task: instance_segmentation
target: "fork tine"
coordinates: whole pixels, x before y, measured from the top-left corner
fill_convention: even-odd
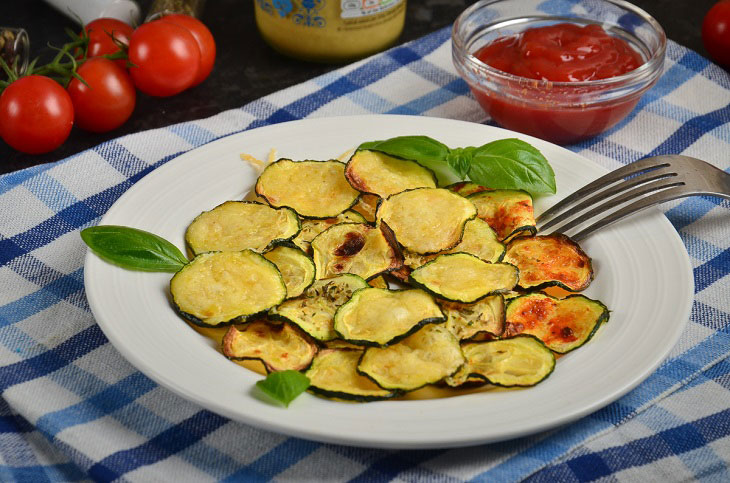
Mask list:
[[[542,231],[560,223],[599,202],[610,198],[631,188],[654,181],[676,176],[678,174],[670,167],[660,167],[650,171],[646,171],[603,190],[573,206],[543,224],[538,222],[538,229]]]
[[[654,158],[649,157],[639,160],[612,171],[590,183],[559,202],[541,214],[535,221],[541,222],[586,196],[593,193],[597,190],[628,176],[647,171],[669,166],[669,163],[660,163]]]

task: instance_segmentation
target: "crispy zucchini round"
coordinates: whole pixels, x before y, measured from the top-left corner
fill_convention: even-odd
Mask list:
[[[505,303],[502,295],[492,295],[484,298],[476,302],[467,304],[458,302],[442,301],[439,304],[447,318],[446,327],[460,340],[468,340],[483,334],[500,337],[504,331],[505,323]]]
[[[594,275],[591,260],[578,244],[565,235],[559,234],[553,234],[545,236],[523,237],[512,240],[509,244],[503,261],[516,265],[521,270],[518,285],[524,289],[537,289],[552,286],[558,286],[566,290],[574,292],[586,289],[590,284]]]
[[[359,198],[357,203],[351,209],[361,214],[367,222],[374,223],[376,219],[376,214],[377,208],[382,199],[375,195],[363,193]]]
[[[484,191],[490,191],[493,189],[482,186],[470,181],[459,181],[461,182],[456,182],[445,187],[447,189],[466,197],[472,194]]]
[[[266,259],[274,263],[277,267],[282,275],[287,291],[287,298],[291,298],[299,296],[315,281],[316,275],[316,269],[313,260],[298,248],[282,245],[274,248],[263,254]]]
[[[410,275],[411,282],[440,298],[456,302],[471,303],[484,297],[509,291],[516,285],[518,278],[518,269],[513,265],[505,263],[488,263],[473,255],[462,253],[442,255],[414,270]]]
[[[417,289],[403,290],[394,290],[375,288],[365,288],[355,292],[349,301],[338,308],[334,320],[334,329],[345,340],[359,344],[373,346],[387,346],[405,338],[427,324],[444,322],[446,318],[431,296],[425,292]]]
[[[255,189],[257,194],[265,198],[270,205],[277,207],[289,207],[301,216],[315,218],[328,218],[335,217],[355,204],[360,193],[349,185],[344,176],[345,165],[338,161],[301,161],[297,162],[287,159],[281,159],[268,165],[259,177]]]
[[[323,219],[315,219],[305,218],[301,219],[301,231],[291,241],[301,249],[307,253],[311,253],[311,242],[315,237],[328,228],[336,224],[345,222],[362,223],[366,223],[365,218],[358,212],[352,210],[348,210],[335,217]]]
[[[393,195],[384,200],[379,206],[376,214],[378,223],[385,223],[392,231],[397,241],[405,248],[413,253],[424,254],[435,253],[451,249],[461,241],[466,223],[477,215],[476,207],[467,199],[449,190],[437,188],[418,188]]]
[[[310,380],[309,390],[316,394],[331,398],[364,402],[387,399],[399,394],[395,391],[387,390],[380,387],[371,380],[357,372],[358,363],[363,350],[341,349],[323,349],[316,355],[312,364],[305,374]]]
[[[536,231],[532,197],[527,191],[499,189],[476,192],[466,197],[477,207],[478,217],[487,222],[496,232],[499,240],[505,243],[516,237],[534,235]]]
[[[397,158],[381,152],[366,150],[360,150],[355,152],[348,162],[345,171],[345,176],[352,187],[362,192],[379,196],[384,198],[409,189],[424,187],[437,188],[437,179],[433,172],[414,161]]]
[[[276,243],[290,240],[300,232],[300,222],[295,212],[287,208],[276,209],[260,203],[247,201],[227,201],[209,211],[204,212],[193,220],[186,230],[185,238],[186,244],[193,255],[211,251],[240,251],[248,248],[261,253]]]
[[[281,303],[286,298],[286,288],[281,274],[274,264],[252,250],[246,250],[238,252],[209,252],[197,256],[173,276],[170,282],[170,288],[173,304],[182,317],[192,322],[206,327],[219,326],[227,323],[242,322],[249,318]]]

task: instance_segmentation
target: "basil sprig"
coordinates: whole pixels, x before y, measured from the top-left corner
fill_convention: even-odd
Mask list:
[[[129,227],[110,225],[102,225],[87,228],[81,231],[81,238],[94,253],[106,261],[126,269],[142,271],[159,272],[176,272],[189,262],[176,246],[164,239],[149,232]]]
[[[532,194],[554,194],[556,190],[554,173],[546,158],[534,146],[515,138],[498,140],[476,147],[450,148],[436,140],[426,136],[401,136],[385,140],[362,143],[358,148],[382,152],[386,154],[405,159],[413,160],[424,166],[433,170],[442,184],[455,176],[462,180],[467,177],[477,184],[492,188],[525,190]]]
[[[286,370],[270,373],[265,379],[255,382],[258,389],[275,401],[287,407],[296,398],[310,386],[310,380],[303,374],[294,370]]]

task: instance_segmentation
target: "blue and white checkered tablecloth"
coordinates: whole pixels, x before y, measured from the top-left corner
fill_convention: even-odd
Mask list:
[[[273,123],[301,118],[370,113],[400,113],[487,122],[484,114],[452,67],[448,29],[216,116],[119,138],[58,162],[0,176],[0,481],[86,480],[191,481],[221,480],[427,480],[432,481],[491,480],[576,481],[613,480],[682,481],[697,478],[709,481],[730,481],[730,203],[699,196],[663,206],[688,249],[697,286],[692,313],[682,338],[663,365],[640,386],[616,402],[574,424],[544,433],[502,443],[457,449],[405,451],[354,448],[311,442],[259,430],[227,419],[181,399],[135,370],[107,341],[89,311],[82,280],[84,249],[78,230],[97,222],[112,203],[136,181],[177,155],[225,135]],[[702,158],[726,170],[730,169],[730,76],[692,51],[669,42],[666,73],[629,118],[606,134],[570,148],[610,169],[650,154],[680,153]]]

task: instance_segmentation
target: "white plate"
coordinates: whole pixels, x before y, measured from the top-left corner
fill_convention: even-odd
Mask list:
[[[596,279],[584,294],[601,300],[612,310],[610,320],[587,345],[559,360],[555,372],[539,386],[525,390],[480,393],[442,399],[351,404],[335,402],[303,394],[286,409],[265,403],[250,394],[260,376],[225,359],[208,340],[187,326],[170,308],[167,292],[170,275],[127,271],[110,265],[89,253],[85,263],[85,287],[90,306],[101,328],[118,351],[141,371],[168,389],[217,413],[265,429],[314,440],[361,446],[396,448],[424,448],[462,446],[508,439],[548,429],[580,418],[616,400],[651,374],[677,341],[687,321],[693,297],[693,277],[687,253],[674,228],[659,211],[651,211],[598,233],[581,244],[594,261]],[[154,232],[183,248],[183,232],[194,216],[226,200],[243,198],[255,180],[255,171],[238,157],[243,151],[265,159],[270,148],[276,148],[280,156],[296,159],[325,159],[337,156],[362,142],[402,135],[425,134],[452,146],[480,145],[504,137],[521,137],[539,148],[555,168],[559,196],[536,200],[536,212],[602,174],[606,170],[578,155],[547,142],[484,125],[435,118],[402,116],[354,116],[297,121],[269,126],[226,137],[189,152],[155,170],[128,190],[110,209],[100,224],[126,225]]]

